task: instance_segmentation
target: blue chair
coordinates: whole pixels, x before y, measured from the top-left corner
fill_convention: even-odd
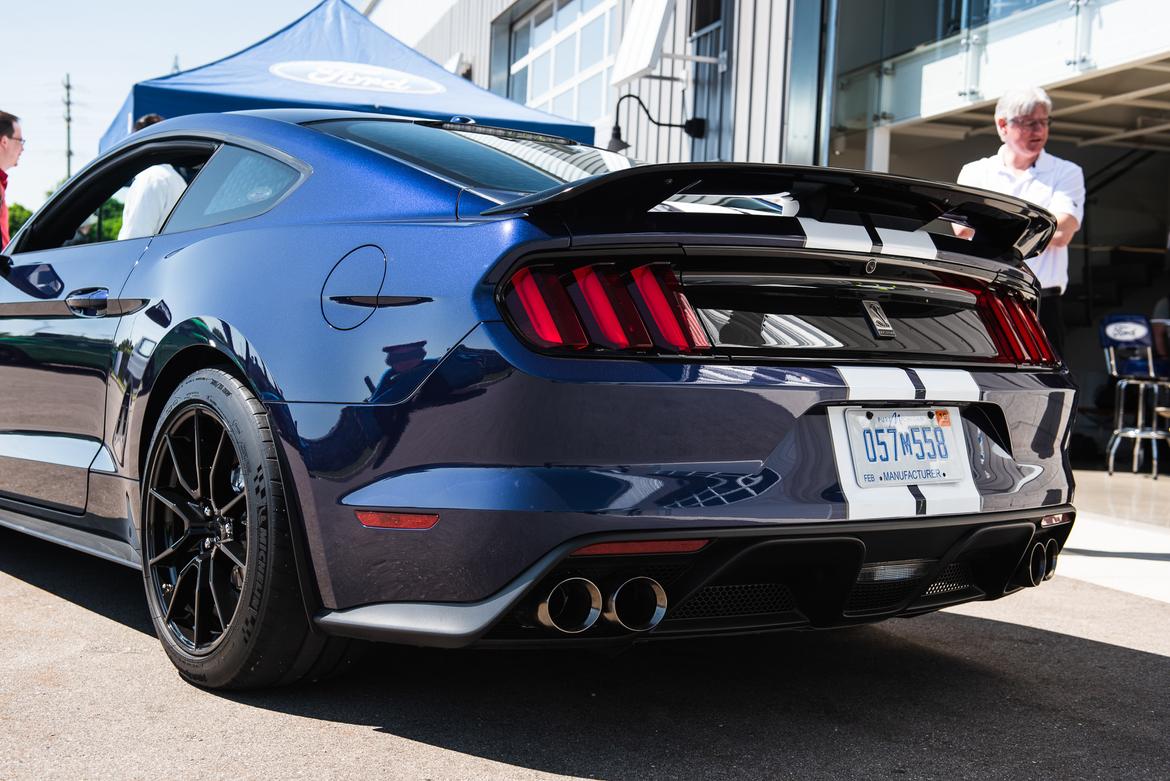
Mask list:
[[[1117,381],[1116,392],[1115,427],[1108,445],[1108,473],[1113,474],[1116,451],[1124,439],[1133,440],[1133,454],[1132,471],[1138,471],[1142,442],[1151,441],[1152,477],[1158,479],[1158,441],[1170,442],[1170,431],[1157,428],[1155,415],[1147,413],[1147,397],[1151,399],[1150,412],[1162,408],[1160,403],[1163,392],[1170,392],[1170,379],[1158,376],[1153,354],[1150,323],[1145,316],[1125,314],[1107,316],[1102,321],[1099,334],[1109,374]],[[1137,397],[1134,414],[1134,425],[1126,426],[1125,392],[1131,387],[1135,389]]]

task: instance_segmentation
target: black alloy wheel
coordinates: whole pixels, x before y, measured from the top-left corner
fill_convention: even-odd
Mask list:
[[[247,572],[249,505],[238,454],[223,420],[211,408],[195,402],[170,419],[156,442],[151,461],[153,468],[147,482],[144,551],[156,597],[164,609],[163,620],[175,641],[197,656],[208,652],[223,638],[237,609]]]
[[[294,554],[294,539],[275,438],[267,411],[247,385],[225,370],[208,368],[195,372],[180,383],[163,407],[152,438],[142,484],[141,534],[144,584],[152,621],[165,651],[184,679],[208,688],[248,689],[330,677],[352,664],[362,647],[357,641],[325,636],[311,625]]]

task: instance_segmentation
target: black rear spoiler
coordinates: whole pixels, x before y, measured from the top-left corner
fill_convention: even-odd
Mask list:
[[[940,250],[1015,263],[1043,251],[1055,229],[1055,219],[1047,212],[1020,199],[972,188],[884,174],[817,167],[727,163],[685,163],[638,166],[571,182],[484,210],[483,215],[518,214],[561,218],[570,226],[640,220],[651,209],[674,195],[771,195],[786,193],[799,203],[799,216],[827,222],[916,231],[936,220],[972,228],[976,234],[970,242],[940,232],[932,234]],[[789,220],[782,216],[747,219]]]

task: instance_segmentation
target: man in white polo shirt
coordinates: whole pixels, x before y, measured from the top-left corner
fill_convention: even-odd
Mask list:
[[[1051,101],[1043,89],[1031,87],[1007,91],[998,102],[995,111],[996,129],[1003,144],[995,155],[968,163],[959,174],[958,183],[1018,197],[1047,209],[1057,218],[1057,231],[1043,253],[1026,261],[1039,280],[1041,290],[1040,321],[1057,351],[1063,353],[1064,329],[1060,298],[1068,284],[1068,246],[1080,226],[1083,216],[1085,189],[1082,169],[1076,164],[1046,153],[1044,147],[1048,139]]]

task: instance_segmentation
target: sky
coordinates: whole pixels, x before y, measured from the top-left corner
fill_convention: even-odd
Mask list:
[[[66,175],[66,141],[63,82],[67,73],[72,83],[72,138],[74,174],[97,154],[98,142],[135,82],[171,73],[176,56],[183,71],[234,53],[294,21],[316,5],[319,0],[109,0],[100,4],[91,0],[0,0],[5,7],[0,70],[0,109],[19,116],[27,144],[18,165],[10,170],[6,200],[35,210]],[[382,0],[382,6],[394,6],[394,13],[378,13],[390,33],[413,46],[451,3],[420,3],[416,0]],[[346,0],[359,9],[365,8],[369,0]]]

